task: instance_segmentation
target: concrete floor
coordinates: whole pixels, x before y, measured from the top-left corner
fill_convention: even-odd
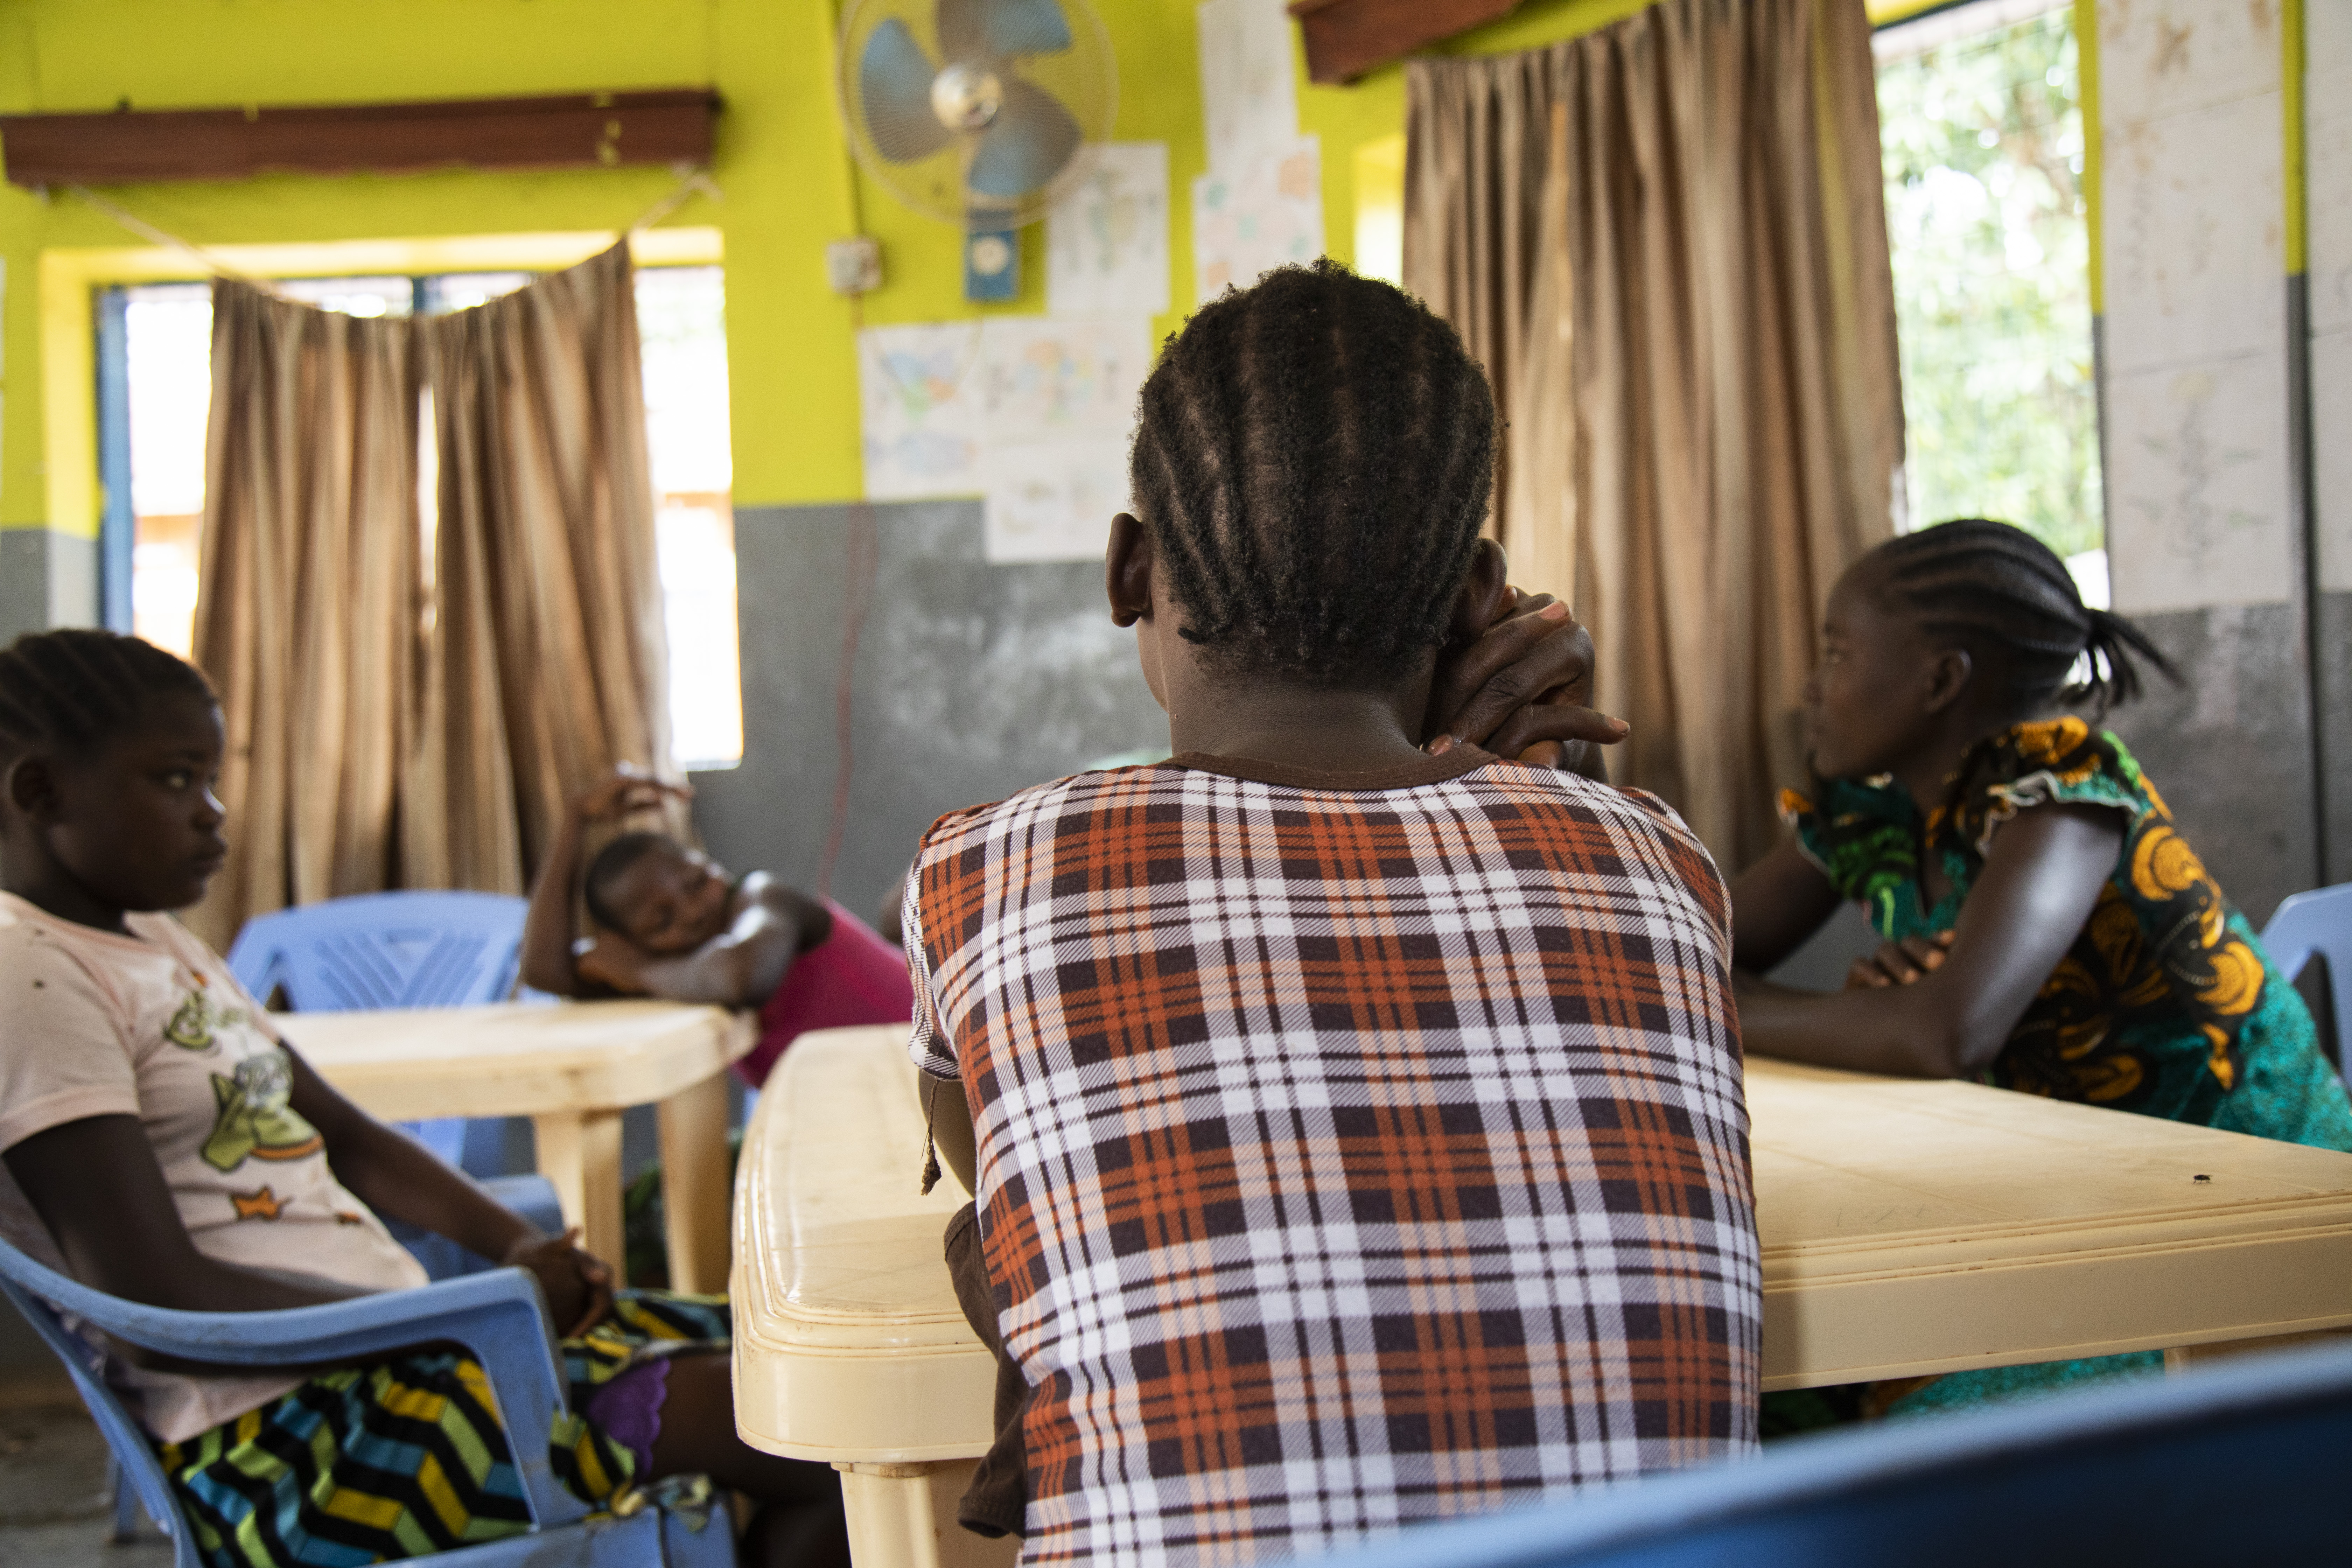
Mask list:
[[[173,1560],[169,1543],[142,1518],[142,1535],[123,1546],[108,1545],[107,1454],[97,1428],[79,1403],[26,1403],[0,1408],[0,1568],[168,1568]]]

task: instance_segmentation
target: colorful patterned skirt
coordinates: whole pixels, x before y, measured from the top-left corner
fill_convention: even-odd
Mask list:
[[[276,1400],[184,1442],[158,1444],[158,1455],[194,1531],[198,1553],[211,1568],[336,1568],[416,1557],[528,1532],[530,1514],[486,1375],[478,1363],[455,1351],[399,1354],[317,1376]],[[726,1346],[731,1329],[725,1298],[624,1290],[610,1319],[562,1346],[572,1410],[549,1436],[551,1465],[567,1489],[593,1507],[603,1507],[636,1479],[639,1459],[629,1445],[578,1412],[594,1408],[598,1392],[626,1374],[659,1376],[646,1352],[668,1353],[683,1344]]]

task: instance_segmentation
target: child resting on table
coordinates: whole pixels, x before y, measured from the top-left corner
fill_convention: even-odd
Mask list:
[[[521,975],[525,984],[557,994],[640,994],[761,1009],[761,1040],[734,1070],[757,1089],[793,1038],[812,1029],[908,1021],[912,996],[902,953],[836,903],[811,900],[757,869],[733,880],[710,858],[663,834],[634,831],[613,838],[580,870],[586,827],[657,806],[664,798],[691,799],[692,790],[655,779],[625,765],[581,797],[565,816],[533,890],[522,949]],[[598,930],[586,941],[575,942],[572,907],[577,888]]]
[[[661,1476],[703,1473],[766,1504],[746,1539],[747,1561],[813,1565],[847,1563],[837,1484],[830,1468],[756,1453],[735,1436],[724,1299],[612,1290],[610,1270],[563,1237],[547,1237],[404,1136],[373,1121],[331,1089],[285,1043],[224,962],[164,912],[194,904],[224,862],[223,810],[212,794],[224,748],[221,713],[203,676],[180,659],[132,637],[78,629],[26,637],[0,654],[0,993],[14,999],[0,1016],[0,1232],[31,1257],[110,1295],[162,1308],[217,1313],[295,1308],[422,1285],[426,1277],[378,1218],[402,1219],[536,1275],[562,1342],[573,1414],[559,1430],[513,1439],[545,1444],[563,1484],[593,1506]],[[530,1521],[509,1447],[477,1365],[459,1351],[392,1352],[341,1370],[205,1368],[108,1343],[105,1372],[152,1435],[205,1563],[237,1568],[398,1560],[523,1532]]]
[[[1018,1385],[1009,1488],[967,1495],[962,1518],[1026,1535],[1025,1559],[1235,1563],[1318,1552],[1424,1520],[1496,1509],[1749,1450],[1754,1441],[1760,1294],[1724,888],[1704,847],[1660,802],[1510,757],[1535,742],[1619,739],[1623,728],[1579,706],[1520,707],[1553,679],[1506,668],[1509,723],[1462,715],[1466,655],[1521,651],[1574,626],[1563,605],[1512,597],[1499,549],[1483,540],[1496,422],[1485,376],[1450,328],[1402,291],[1327,262],[1280,269],[1202,308],[1164,349],[1142,392],[1131,479],[1136,512],[1114,520],[1107,565],[1110,604],[1170,721],[1171,761],[1071,776],[942,817],[924,838],[902,921],[919,1002],[911,1053],[931,1079],[940,1150],[975,1192],[983,1336],[1002,1339]]]
[[[2140,662],[2172,676],[2161,655],[2125,619],[2084,606],[2065,565],[2032,535],[2000,522],[1962,519],[1899,537],[1871,552],[1839,581],[1826,608],[1822,659],[1805,693],[1812,785],[1782,796],[1792,836],[1734,882],[1741,1028],[1751,1051],[1870,1072],[1970,1079],[2000,1087],[2326,1148],[2352,1150],[2352,1103],[2322,1054],[2305,1005],[2173,825],[2162,799],[2119,739],[2064,710],[2103,711],[2137,695]],[[1817,931],[1843,900],[1860,903],[1884,942],[1836,994],[1797,993],[1758,979]],[[1916,1410],[2155,1364],[2155,1357],[2120,1357],[1879,1385],[1862,1407]]]

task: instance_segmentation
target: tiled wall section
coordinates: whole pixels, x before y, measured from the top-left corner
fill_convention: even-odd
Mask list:
[[[2288,601],[2294,592],[2287,454],[2282,49],[2276,7],[2230,0],[2110,0],[2098,7],[2104,208],[2105,399],[2109,544],[2116,607],[2130,614]]]
[[[26,632],[44,630],[53,626],[95,624],[98,611],[97,542],[36,528],[0,530],[0,647]]]
[[[2184,689],[2155,684],[2147,700],[2115,718],[2222,885],[2259,924],[2281,898],[2316,881],[2308,669],[2302,650],[2290,424],[2282,8],[2242,0],[2100,0],[2097,9],[2103,174],[2105,434],[2109,551],[2115,604],[2152,635],[2186,675]],[[2329,0],[2309,13],[2352,11]]]

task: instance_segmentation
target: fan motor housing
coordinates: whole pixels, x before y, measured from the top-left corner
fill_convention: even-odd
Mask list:
[[[985,129],[996,117],[1003,101],[1003,84],[994,70],[970,62],[954,62],[943,68],[931,82],[929,94],[933,113],[950,131],[975,132]]]

